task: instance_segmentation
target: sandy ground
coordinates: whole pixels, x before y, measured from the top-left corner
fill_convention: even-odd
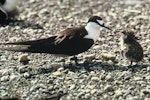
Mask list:
[[[150,96],[150,27],[149,23],[150,23],[150,0],[91,0],[27,0],[20,0],[20,1],[17,7],[19,14],[15,16],[15,20],[14,21],[0,26],[0,42],[11,42],[16,41],[31,40],[48,37],[52,35],[56,34],[60,31],[68,27],[73,27],[82,25],[86,24],[90,16],[95,15],[101,16],[104,20],[106,25],[112,28],[113,32],[105,29],[101,29],[101,33],[99,39],[91,49],[84,53],[77,55],[80,60],[78,66],[67,57],[58,57],[48,54],[39,54],[25,53],[5,51],[0,51],[0,98],[10,98],[15,97],[19,98],[23,100],[40,100],[46,98],[50,98],[47,100],[51,100],[53,95],[54,100],[74,100],[109,100],[114,99],[123,100],[149,100]],[[118,37],[114,33],[115,30],[122,30],[127,27],[134,28],[137,32],[136,36],[140,39],[139,41],[143,48],[144,52],[144,57],[143,61],[139,62],[138,66],[131,67],[127,67],[129,61],[125,59],[121,60],[119,52],[119,41]],[[109,61],[105,61],[100,54],[104,52],[109,53],[116,55],[116,62]],[[24,64],[18,61],[18,58],[24,54],[28,54],[29,62]]]

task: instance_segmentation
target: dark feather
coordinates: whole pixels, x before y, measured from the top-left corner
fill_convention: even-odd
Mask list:
[[[92,40],[84,39],[83,37],[88,34],[83,26],[79,28],[69,28],[61,32],[56,36],[54,36],[44,39],[35,40],[31,41],[20,42],[10,43],[5,43],[2,45],[17,45],[14,47],[6,47],[0,48],[2,50],[7,50],[16,51],[27,52],[38,53],[42,53],[59,54],[70,55],[74,55],[78,54],[87,50],[93,45],[94,41]]]
[[[124,37],[124,42],[127,46],[127,50],[125,54],[126,57],[132,62],[138,62],[142,60],[143,58],[143,49],[139,43],[137,42],[137,38],[135,36],[135,32],[130,29],[126,29],[128,30],[124,30],[122,33],[127,37],[125,39]]]
[[[0,7],[0,21],[6,20],[8,17],[8,16],[7,12]]]

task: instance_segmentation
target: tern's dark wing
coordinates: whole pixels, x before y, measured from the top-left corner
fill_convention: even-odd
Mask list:
[[[10,43],[4,43],[0,45],[4,45],[0,47],[0,50],[17,51],[24,52],[41,53],[59,54],[67,54],[67,52],[71,52],[74,51],[72,52],[79,51],[76,53],[80,52],[84,52],[81,50],[80,51],[81,46],[80,48],[80,44],[84,44],[83,45],[87,43],[88,42],[83,39],[83,37],[88,34],[87,33],[85,29],[83,28],[69,28],[61,32],[56,36],[48,37],[50,38],[36,40],[20,42]],[[91,43],[92,46],[93,42],[93,40]],[[87,50],[89,47],[91,46],[87,47]],[[77,50],[78,48],[79,46],[79,50]],[[70,49],[67,48],[70,47]],[[71,53],[70,55],[72,55]]]
[[[31,52],[36,53],[40,52],[38,53],[42,52],[40,53],[44,52],[45,47],[50,45],[54,44],[54,43],[56,36],[54,36],[44,39],[35,40],[27,41],[20,42],[8,43],[2,43],[0,47],[0,50],[17,51],[24,52]]]
[[[6,11],[2,8],[0,6],[0,21],[2,21],[8,19],[8,15]]]

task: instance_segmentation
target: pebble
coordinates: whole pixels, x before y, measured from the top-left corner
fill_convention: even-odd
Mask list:
[[[98,45],[97,45],[92,48],[94,49],[98,49],[102,47]]]
[[[113,81],[115,79],[110,75],[109,74],[104,78],[108,81]]]
[[[139,81],[143,79],[142,77],[134,77],[135,82],[136,81]]]
[[[119,89],[115,91],[115,93],[114,97],[117,98],[118,98],[118,97],[123,95],[122,91]]]
[[[91,54],[89,55],[83,55],[83,57],[84,59],[92,61],[92,60],[96,58],[96,55],[95,54]]]
[[[113,87],[111,86],[113,85],[106,85],[104,88],[104,89],[106,92],[110,92],[114,91]]]
[[[68,88],[71,90],[75,89],[75,84],[73,84]]]
[[[112,53],[101,53],[102,58],[107,61],[108,60],[110,60],[114,62],[116,58],[116,56],[111,54]]]
[[[99,90],[95,89],[92,89],[90,93],[93,94],[94,94]]]
[[[5,76],[10,74],[11,72],[12,74],[12,70],[8,69],[1,69],[0,71],[0,75]]]
[[[92,77],[91,80],[94,81],[100,81],[100,78],[98,77]]]
[[[59,71],[58,71],[51,73],[55,76],[61,76],[63,74]]]
[[[18,56],[18,61],[21,62],[28,62],[29,61],[28,56],[28,54],[23,54]]]
[[[1,82],[5,82],[9,80],[9,75],[5,76],[2,76],[1,78]]]
[[[6,56],[2,55],[0,60],[2,61],[6,61],[6,59],[7,61]]]
[[[29,78],[30,76],[31,75],[27,72],[26,72],[22,75],[26,78]]]
[[[10,81],[14,81],[19,79],[19,76],[14,74],[13,74],[11,75],[10,76]]]
[[[150,94],[150,88],[147,88],[145,89],[140,90],[145,94]]]
[[[23,73],[27,71],[28,66],[19,66],[18,71],[21,73]]]
[[[89,93],[87,93],[84,95],[85,99],[89,99],[91,96],[91,94]]]

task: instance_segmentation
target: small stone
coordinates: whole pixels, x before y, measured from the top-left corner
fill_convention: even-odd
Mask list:
[[[114,80],[112,76],[110,75],[108,75],[104,78],[108,81],[113,81]]]
[[[114,97],[118,97],[123,95],[124,93],[124,91],[119,89],[115,91],[115,93]]]
[[[97,91],[97,89],[92,89],[91,92],[91,94],[95,94]]]
[[[141,90],[144,94],[150,94],[150,89],[148,88]]]
[[[19,66],[18,71],[21,73],[23,73],[27,71],[27,66]]]
[[[6,61],[6,59],[7,61],[6,56],[2,55],[0,60],[2,61]]]
[[[114,62],[116,58],[116,56],[110,53],[101,53],[102,58],[107,61],[110,60]]]
[[[14,75],[14,74],[10,76],[10,81],[13,81],[18,79],[18,75]]]
[[[85,99],[89,99],[91,96],[91,94],[89,93],[87,93],[84,95]]]
[[[9,80],[9,76],[8,75],[6,76],[1,77],[1,81],[4,82]]]
[[[29,0],[29,3],[33,3],[37,1],[35,0]]]
[[[92,48],[94,49],[98,49],[102,46],[99,45],[97,45]]]
[[[31,75],[27,72],[26,72],[22,75],[26,78],[29,78],[30,76]]]
[[[114,91],[113,87],[110,85],[106,85],[104,89],[107,93],[108,92]]]
[[[143,79],[144,78],[138,77],[134,77],[135,82],[136,81],[139,81]]]
[[[147,67],[147,72],[150,72],[150,67]]]
[[[77,98],[81,98],[84,94],[85,96],[85,92],[79,92],[79,95],[78,93]]]
[[[1,69],[0,71],[0,75],[5,76],[10,74],[12,72],[8,69]]]
[[[75,84],[72,84],[69,89],[72,90],[75,88]]]
[[[28,62],[29,61],[28,56],[28,54],[23,54],[19,56],[18,59],[19,62]]]
[[[83,58],[87,60],[91,60],[90,61],[94,59],[95,59],[96,55],[95,54],[92,54],[88,55],[83,55]]]
[[[61,76],[63,74],[59,71],[58,71],[51,73],[55,76]]]
[[[50,12],[47,10],[49,9],[42,9],[39,13],[42,14]]]
[[[92,77],[91,80],[94,81],[99,81],[101,79],[97,77]]]

